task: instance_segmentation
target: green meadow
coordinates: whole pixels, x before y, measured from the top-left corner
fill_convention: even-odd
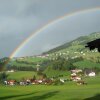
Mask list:
[[[16,71],[18,72],[8,73],[7,72],[8,78],[9,79],[16,79],[18,81],[22,79],[23,78],[31,78],[35,75],[36,77],[37,73],[33,71]]]
[[[76,83],[74,82],[67,81],[69,82],[67,82],[63,85],[37,85],[21,86],[4,86],[0,85],[0,100],[99,100],[100,98],[100,76],[96,76],[96,77],[89,78],[85,78],[85,79],[88,84],[86,85],[76,85]]]
[[[99,70],[100,63],[96,63],[92,61],[86,60],[82,60],[84,61],[79,61],[74,63],[75,67],[76,65],[77,67],[82,69],[87,68],[93,68],[97,67]]]

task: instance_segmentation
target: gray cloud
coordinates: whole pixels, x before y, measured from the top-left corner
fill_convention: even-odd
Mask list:
[[[33,33],[31,32],[35,32],[35,30],[37,30],[42,26],[46,24],[47,22],[57,18],[71,12],[76,11],[80,9],[86,9],[95,7],[100,6],[100,0],[73,0],[75,1],[71,0],[0,0],[0,48],[0,57],[9,56],[14,49],[25,39]],[[76,33],[78,34],[79,32],[83,33],[87,32],[98,31],[98,27],[99,28],[97,21],[99,19],[95,16],[93,21],[92,18],[90,21],[92,20],[92,22],[94,21],[94,27],[91,31],[91,28],[87,29],[86,30],[86,31],[83,30],[79,31],[79,29]],[[43,48],[47,48],[49,46],[43,47],[41,45],[42,44],[38,44],[37,40],[35,39],[34,43],[39,45],[35,45],[34,49],[35,47],[37,51],[37,53],[42,51],[44,50]],[[57,27],[55,31],[55,33],[67,32],[65,29],[64,23],[62,22],[61,21],[62,26],[60,26],[61,28],[61,30],[57,30],[59,27],[59,25],[55,26]],[[57,46],[57,43],[61,44],[61,40],[59,43],[58,41],[55,37],[56,35],[53,36],[53,38],[58,42],[55,44],[56,43],[47,44],[51,46],[49,47],[52,47]],[[76,21],[73,25],[73,30],[76,31],[77,27],[74,27],[75,24],[76,26]],[[38,50],[39,46],[42,48],[41,49],[42,50]],[[51,36],[52,38],[52,34],[51,33],[47,31]],[[87,21],[87,19],[84,19],[84,21]],[[62,38],[63,38],[63,36],[59,36]],[[78,23],[80,23],[80,19]],[[80,28],[82,27],[84,26],[80,26]],[[6,50],[5,48],[7,48],[7,52]],[[54,31],[51,31],[52,32],[54,33]],[[67,39],[63,40],[66,41],[66,40]],[[53,30],[53,26],[52,29]],[[66,33],[65,35],[67,35]],[[40,38],[42,38],[41,36]],[[72,36],[71,38],[73,38]],[[96,21],[95,19],[96,18]],[[69,29],[70,31],[70,28]],[[59,39],[60,41],[60,38]],[[30,50],[31,52],[31,49]]]
[[[80,36],[88,35],[90,33],[100,31],[100,25],[99,27],[100,21],[99,22],[100,15],[100,11],[98,10],[99,11],[94,11],[83,13],[81,13],[77,15],[67,18],[59,22],[54,24],[55,25],[50,26],[46,29],[42,31],[38,34],[36,35],[20,49],[19,50],[16,54],[15,56],[23,56],[32,55],[44,52],[57,46],[62,44],[66,42],[68,42]]]

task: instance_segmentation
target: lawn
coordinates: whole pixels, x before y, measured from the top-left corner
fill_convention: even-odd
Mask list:
[[[93,78],[86,78],[86,80],[88,84],[86,85],[76,85],[76,83],[72,82],[67,82],[63,85],[53,86],[55,85],[37,85],[21,86],[0,86],[0,100],[99,100],[100,96],[100,76],[97,76]]]
[[[8,77],[8,79],[12,79],[21,80],[23,78],[27,79],[25,78],[31,78],[35,75],[37,75],[37,73],[33,71],[18,71],[11,73],[7,73]]]

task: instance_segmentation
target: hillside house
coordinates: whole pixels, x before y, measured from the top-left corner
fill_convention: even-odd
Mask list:
[[[80,81],[81,79],[81,77],[77,74],[82,72],[82,70],[80,69],[74,69],[76,70],[71,70],[71,80],[76,81]]]
[[[85,76],[89,76],[92,77],[96,76],[96,75],[95,71],[89,69],[85,69],[84,72]]]
[[[79,73],[83,71],[80,69],[74,69],[76,70],[71,70],[71,73]]]
[[[93,77],[95,77],[96,73],[95,75],[95,72],[90,72],[88,75],[88,76]]]

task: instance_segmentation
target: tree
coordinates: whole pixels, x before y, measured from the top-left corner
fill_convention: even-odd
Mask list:
[[[35,80],[36,80],[36,76],[34,75],[32,79]]]
[[[3,57],[5,58],[0,59],[0,71],[3,71],[6,67],[6,66],[10,60],[11,59],[7,57]]]
[[[1,72],[3,73],[0,73],[0,83],[1,83],[5,80],[6,80],[8,76],[5,72]]]
[[[75,69],[75,66],[72,65],[74,64],[70,63],[72,62],[65,59],[66,58],[58,57],[56,60],[52,61],[50,66],[52,66],[52,69],[57,70],[68,70]]]

